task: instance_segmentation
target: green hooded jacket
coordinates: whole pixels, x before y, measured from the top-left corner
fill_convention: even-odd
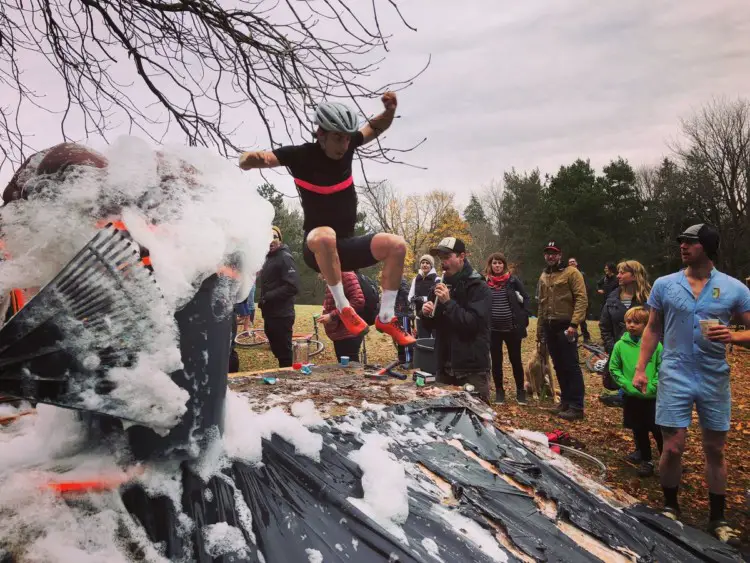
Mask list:
[[[653,399],[657,396],[658,374],[661,363],[663,345],[659,343],[646,368],[646,374],[648,381],[645,395],[634,387],[632,383],[640,352],[640,342],[634,342],[629,333],[625,332],[621,338],[615,345],[610,360],[609,367],[612,378],[624,391],[628,395],[640,398]]]

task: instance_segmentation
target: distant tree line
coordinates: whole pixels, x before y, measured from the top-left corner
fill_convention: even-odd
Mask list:
[[[533,286],[543,266],[542,251],[547,239],[554,239],[561,244],[566,257],[575,256],[584,271],[593,299],[592,310],[598,310],[599,297],[595,295],[595,286],[607,261],[635,259],[646,265],[652,280],[661,275],[678,270],[681,266],[675,238],[685,227],[695,223],[708,222],[719,228],[722,236],[718,268],[744,281],[750,273],[750,221],[747,204],[750,185],[750,101],[716,99],[680,123],[681,139],[670,147],[672,154],[656,166],[635,169],[624,158],[615,158],[598,173],[587,160],[580,159],[560,167],[556,174],[542,176],[538,170],[521,172],[513,169],[503,175],[503,179],[472,195],[464,214],[475,240],[474,253],[485,257],[489,248],[502,250],[526,284]]]

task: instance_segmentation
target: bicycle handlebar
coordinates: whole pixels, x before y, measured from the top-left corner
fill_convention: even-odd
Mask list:
[[[607,355],[607,354],[606,350],[598,346],[585,343],[581,343],[580,346],[589,351],[595,354],[602,355]]]

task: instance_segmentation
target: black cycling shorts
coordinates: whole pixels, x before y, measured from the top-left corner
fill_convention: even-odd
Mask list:
[[[341,271],[345,272],[358,270],[374,265],[379,261],[372,256],[371,244],[374,234],[369,235],[341,238],[337,238],[337,250],[341,265]],[[320,272],[314,254],[309,248],[307,242],[307,233],[305,233],[305,241],[303,247],[303,256],[305,264],[315,271]]]

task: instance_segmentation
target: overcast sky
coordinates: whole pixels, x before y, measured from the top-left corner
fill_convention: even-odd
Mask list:
[[[406,158],[427,170],[395,165],[368,165],[369,179],[388,179],[403,192],[423,192],[435,188],[456,191],[459,201],[467,201],[468,193],[502,177],[503,170],[539,168],[548,173],[578,157],[589,158],[597,168],[620,154],[635,166],[655,163],[669,151],[666,142],[679,133],[679,119],[715,96],[750,96],[750,2],[743,0],[634,0],[619,2],[579,0],[538,1],[498,0],[400,0],[404,15],[419,31],[413,32],[400,25],[382,1],[381,26],[394,34],[388,56],[378,76],[382,81],[399,79],[420,68],[431,54],[433,63],[415,84],[400,94],[399,117],[387,135],[387,143],[404,148],[426,136],[427,142]],[[36,146],[60,142],[56,128],[49,127],[48,116],[35,121]],[[278,177],[270,177],[285,193],[293,193],[291,182]],[[372,102],[366,111],[379,112],[379,102]],[[2,170],[0,184],[8,179],[11,170]],[[263,148],[264,138],[257,138],[258,148]]]

